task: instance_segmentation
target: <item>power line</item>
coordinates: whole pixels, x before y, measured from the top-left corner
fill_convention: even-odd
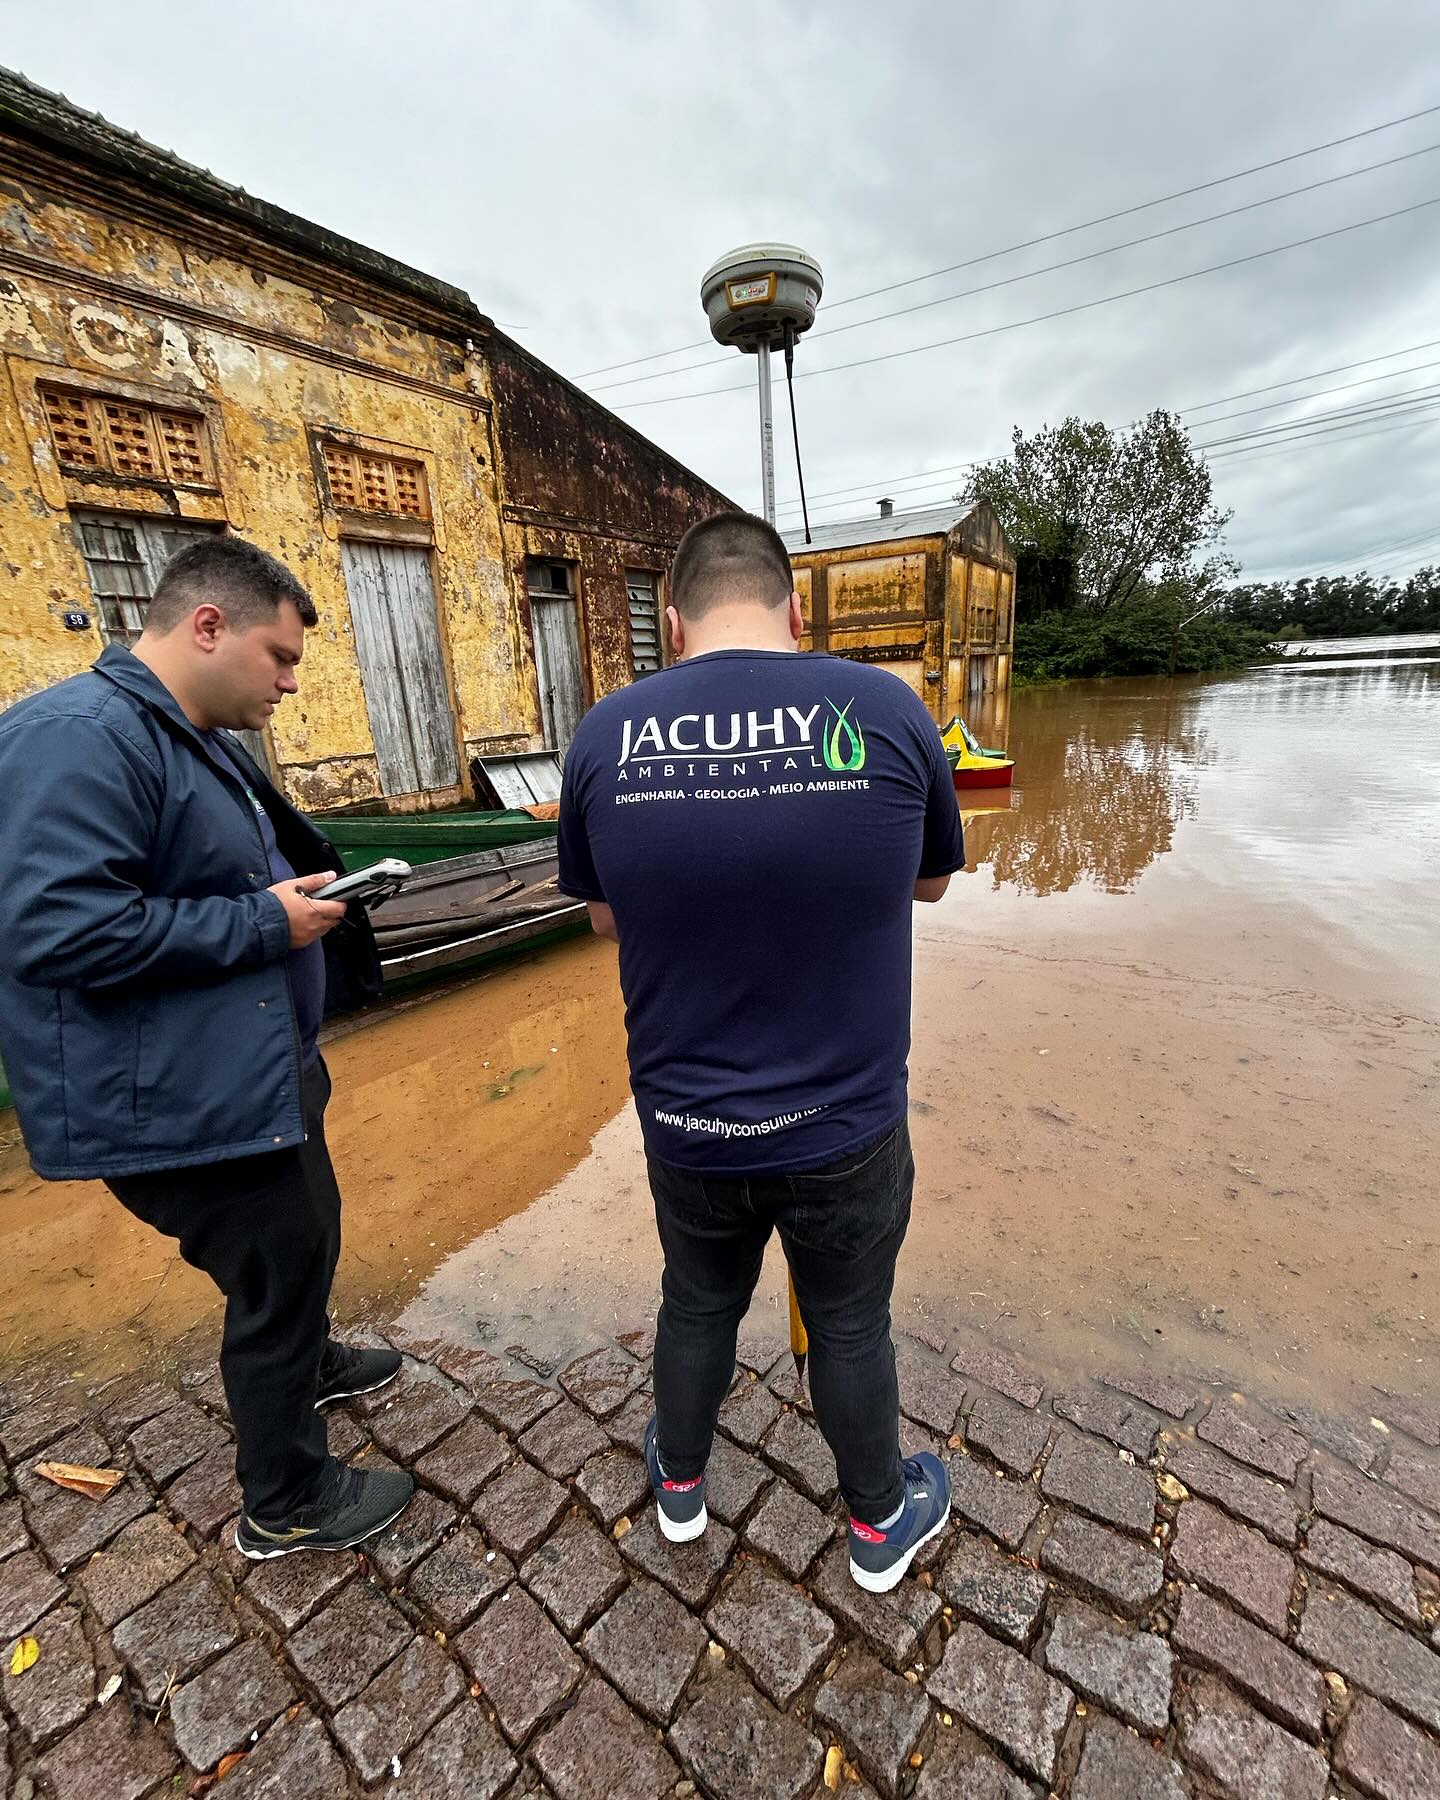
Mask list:
[[[1137,204],[950,265],[827,303],[827,312],[991,261],[1185,198],[1389,130],[1440,111],[1440,104],[1280,157]],[[578,381],[708,346],[708,339],[630,359],[582,373]]]
[[[1414,390],[1415,398],[1395,396],[1385,400],[1376,400],[1356,406],[1332,409],[1298,419],[1249,428],[1237,433],[1209,440],[1197,440],[1196,448],[1204,449],[1246,440],[1268,439],[1280,442],[1284,435],[1304,431],[1312,427],[1340,419],[1366,420],[1402,413],[1435,404],[1440,398],[1440,386],[1432,384],[1426,388]]]
[[[983,339],[1102,307],[1133,297],[1173,287],[1210,274],[1221,272],[1397,219],[1440,204],[1440,195],[1393,211],[1157,281],[1020,320],[837,365],[802,371],[796,379],[816,378]],[[635,402],[617,404],[613,410],[618,412],[754,390],[752,382]]]
[[[1440,345],[1440,340],[1431,340],[1400,350],[1362,359],[1347,365],[1341,365],[1218,398],[1214,400],[1176,409],[1181,415],[1213,406],[1251,397],[1310,380],[1323,378],[1336,373],[1342,373],[1383,360],[1392,360]],[[1377,380],[1387,377],[1373,377]]]
[[[1328,431],[1309,434],[1311,438],[1334,438],[1333,448],[1340,444],[1391,433],[1426,428],[1435,421],[1432,415],[1361,431],[1352,430],[1354,424],[1331,427]],[[1266,453],[1278,455],[1290,449],[1309,447],[1305,441],[1293,439],[1278,446],[1263,443],[1242,445],[1236,448],[1221,450],[1205,459],[1210,462],[1218,462],[1249,455],[1256,460],[1264,460]],[[1347,432],[1346,437],[1337,436],[1341,432]]]
[[[1302,404],[1306,401],[1401,377],[1439,367],[1439,360],[1380,375],[1374,376],[1301,395],[1285,400],[1272,402],[1226,414],[1217,414],[1203,421],[1195,421],[1187,429],[1202,430],[1213,424],[1236,418],[1251,416],[1257,413]]]
[[[945,296],[940,296],[867,318],[810,334],[809,343],[945,304],[989,293],[1167,238],[1296,197],[1440,150],[1439,142],[1354,170],[1345,172],[1284,192],[1116,244]],[[588,390],[594,395],[621,387],[662,380],[729,361],[729,356],[711,357],[673,369],[625,378]]]

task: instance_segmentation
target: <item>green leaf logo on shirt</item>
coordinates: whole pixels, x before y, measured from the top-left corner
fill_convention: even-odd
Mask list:
[[[826,703],[834,715],[833,722],[827,723],[822,740],[822,753],[826,767],[832,771],[852,773],[863,768],[866,758],[866,749],[862,731],[857,722],[853,722],[847,717],[854,698],[842,709],[837,707],[834,702],[827,699]]]

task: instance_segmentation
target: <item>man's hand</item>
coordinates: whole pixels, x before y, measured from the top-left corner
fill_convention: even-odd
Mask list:
[[[319,940],[344,918],[347,908],[343,901],[315,900],[309,897],[313,892],[337,879],[333,871],[292,878],[273,885],[269,889],[279,900],[286,913],[290,929],[290,942],[293,949],[304,948]]]

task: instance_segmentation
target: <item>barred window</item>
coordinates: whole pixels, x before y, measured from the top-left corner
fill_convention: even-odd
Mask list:
[[[354,448],[328,440],[320,446],[332,506],[339,510],[386,514],[428,521],[431,515],[425,471],[422,462]]]
[[[40,391],[60,467],[81,472],[104,472],[134,479],[166,481],[175,485],[212,487],[216,485],[206,423],[198,414],[97,394],[43,386]]]

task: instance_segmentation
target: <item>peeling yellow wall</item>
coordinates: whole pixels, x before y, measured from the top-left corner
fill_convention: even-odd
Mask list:
[[[339,432],[420,457],[426,465],[434,517],[433,572],[461,751],[507,739],[528,748],[537,730],[535,683],[502,528],[486,370],[479,356],[439,336],[145,226],[0,176],[0,558],[0,707],[88,666],[102,647],[98,631],[68,632],[60,615],[70,606],[97,616],[67,507],[219,518],[286,562],[311,591],[321,618],[307,642],[299,695],[282,706],[272,725],[273,751],[292,793],[312,808],[370,799],[379,791],[341,559],[342,518],[327,509],[316,476],[309,432]],[[63,371],[72,382],[117,383],[153,401],[176,395],[207,406],[223,498],[146,483],[125,485],[60,474],[34,391],[36,380]],[[426,797],[429,804],[462,797],[459,789]],[[366,532],[384,534],[385,521],[376,518]]]

